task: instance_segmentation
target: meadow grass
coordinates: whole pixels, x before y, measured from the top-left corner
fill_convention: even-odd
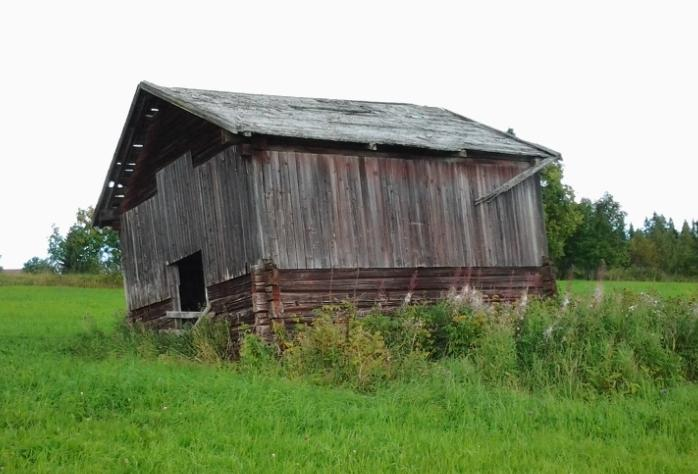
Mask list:
[[[32,273],[27,273],[19,271],[5,271],[0,273],[0,286],[54,286],[88,288],[123,288],[123,282],[121,274],[116,273],[110,274],[66,274],[64,275],[50,272]]]
[[[282,377],[272,371],[240,368],[230,364],[201,364],[168,354],[121,354],[97,358],[71,350],[88,327],[110,334],[124,309],[122,290],[8,286],[0,288],[0,469],[6,472],[248,472],[580,472],[694,472],[698,461],[698,386],[682,383],[661,391],[649,391],[632,397],[600,396],[591,400],[556,396],[548,392],[494,387],[480,382],[468,359],[444,359],[420,377],[395,381],[366,394],[346,388],[310,383],[307,379]]]
[[[607,292],[627,290],[634,292],[642,292],[656,294],[663,297],[698,297],[698,282],[639,281],[604,281],[600,283],[592,280],[558,280],[558,289],[562,292],[568,291],[573,294],[581,296],[588,296],[593,295],[599,285]]]

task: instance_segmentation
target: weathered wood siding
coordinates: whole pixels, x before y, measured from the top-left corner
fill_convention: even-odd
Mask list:
[[[521,287],[543,288],[541,281],[530,281],[531,268],[540,267],[547,252],[537,177],[528,180],[490,202],[475,207],[474,201],[532,165],[522,160],[494,160],[367,154],[311,153],[283,150],[255,151],[243,157],[240,146],[233,145],[195,167],[189,153],[160,169],[155,176],[157,194],[121,215],[123,261],[129,309],[137,309],[171,299],[175,308],[178,304],[178,270],[170,264],[201,250],[209,301],[226,297],[225,307],[246,310],[248,303],[244,295],[245,280],[239,280],[259,259],[269,259],[279,270],[362,269],[425,269],[500,268],[490,277],[497,281],[496,293],[507,286],[517,293]],[[289,280],[285,299],[311,302],[300,286],[298,292]],[[394,283],[403,293],[409,289],[396,273]],[[521,268],[513,280],[507,277],[513,268]],[[332,294],[332,287],[317,289],[324,295]],[[359,282],[363,289],[374,284],[373,280]],[[440,280],[434,290],[447,290]],[[368,298],[378,297],[377,287]],[[475,285],[489,280],[474,279]]]
[[[170,298],[177,301],[177,269],[169,264],[198,251],[202,252],[205,280],[208,287],[247,273],[250,266],[261,257],[261,240],[258,234],[254,209],[250,202],[252,179],[249,160],[243,160],[236,146],[232,146],[197,167],[193,167],[191,155],[186,154],[156,173],[157,194],[121,215],[121,238],[128,305],[130,309],[138,308]]]
[[[259,168],[254,189],[254,201],[260,208],[259,230],[264,236],[262,253],[282,269],[446,267],[540,267],[547,250],[539,199],[537,178],[530,179],[489,203],[475,206],[474,201],[530,166],[531,162],[515,160],[480,160],[419,157],[410,158],[301,153],[292,151],[259,151],[255,157],[255,167]]]

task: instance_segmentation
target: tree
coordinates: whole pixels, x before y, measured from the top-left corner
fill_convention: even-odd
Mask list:
[[[51,266],[61,273],[87,273],[114,272],[120,270],[120,251],[118,234],[111,229],[96,229],[92,224],[93,208],[79,209],[76,216],[76,221],[70,228],[65,236],[61,235],[58,228],[54,226],[50,238],[49,236],[48,260]]]
[[[582,221],[582,215],[576,203],[573,189],[569,186],[562,183],[563,173],[561,164],[555,164],[546,168],[541,173],[542,198],[545,218],[545,225],[549,250],[549,256],[556,267],[561,270],[565,265],[565,251],[569,239],[576,232]]]
[[[54,268],[48,260],[37,257],[34,257],[24,263],[23,268],[23,272],[30,273],[46,273],[53,272],[56,270]]]
[[[648,240],[652,241],[657,250],[658,257],[656,266],[658,270],[668,274],[675,274],[679,265],[679,258],[677,251],[679,235],[671,219],[667,220],[663,215],[654,213],[652,217],[645,220],[644,229],[644,234]]]
[[[3,270],[3,268],[0,264],[0,272],[4,271]],[[2,257],[2,255],[0,255],[0,260]]]
[[[622,211],[621,206],[609,193],[605,193],[603,197],[594,203],[595,225],[600,248],[599,253],[607,265],[611,267],[618,267],[627,266],[628,262],[627,243],[626,227],[625,222],[626,213]]]
[[[647,238],[642,230],[634,231],[630,236],[629,245],[629,257],[631,266],[646,270],[658,270],[660,266],[660,260],[658,251],[655,242]]]
[[[628,246],[625,222],[625,213],[621,209],[620,204],[614,200],[610,194],[606,193],[603,197],[592,203],[589,199],[584,199],[576,206],[582,217],[580,225],[567,242],[563,264],[565,270],[574,267],[580,269],[585,277],[591,277],[597,269],[603,266],[614,267],[625,267],[628,263]]]
[[[676,264],[675,273],[688,276],[698,275],[698,236],[692,231],[695,227],[695,223],[690,227],[688,222],[684,221],[682,228],[677,240],[676,253]]]

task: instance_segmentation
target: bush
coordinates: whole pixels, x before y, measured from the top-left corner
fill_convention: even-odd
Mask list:
[[[348,385],[361,391],[370,390],[382,381],[392,378],[395,371],[394,362],[381,334],[369,331],[357,321],[354,308],[347,306],[327,306],[319,311],[311,326],[301,328],[283,353],[283,362],[290,375],[307,376],[317,382]]]
[[[639,296],[625,293],[605,297],[597,302],[577,301],[564,308],[549,302],[533,304],[521,322],[517,339],[517,349],[520,376],[530,388],[556,388],[568,394],[587,391],[599,393],[634,393],[644,386],[664,387],[690,375],[682,366],[682,357],[669,343],[666,337],[666,329],[675,325],[677,321],[685,319],[685,311],[679,311],[669,303],[664,303],[644,295]]]
[[[256,335],[246,332],[242,336],[239,349],[239,360],[240,364],[247,368],[258,370],[272,366],[275,362],[275,356],[273,347],[263,341]]]

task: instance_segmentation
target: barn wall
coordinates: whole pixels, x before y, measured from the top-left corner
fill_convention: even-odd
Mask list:
[[[262,252],[282,269],[447,267],[540,267],[547,250],[536,179],[530,179],[488,204],[474,206],[473,201],[532,165],[525,161],[416,158],[406,159],[385,157],[306,153],[282,151],[258,151],[253,164],[259,169],[253,200],[261,206],[261,228],[265,237]]]
[[[231,146],[199,166],[193,167],[191,155],[187,154],[160,170],[156,176],[157,194],[121,215],[122,261],[129,309],[141,308],[171,298],[177,302],[178,275],[176,267],[168,265],[201,250],[207,287],[212,286],[248,273],[249,267],[261,257],[261,246],[254,210],[249,201],[252,178],[250,161],[242,158],[236,146]]]

